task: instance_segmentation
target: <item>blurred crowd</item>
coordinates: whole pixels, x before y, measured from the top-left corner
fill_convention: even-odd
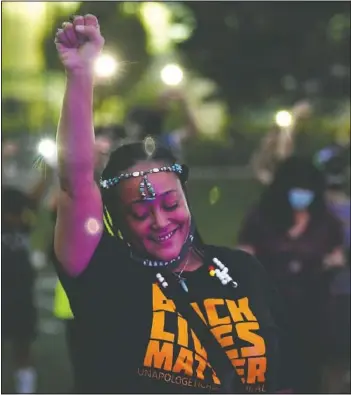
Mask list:
[[[294,393],[350,393],[350,199],[349,195],[350,167],[350,146],[335,143],[307,158],[297,157],[295,150],[295,123],[287,128],[279,128],[265,135],[259,150],[252,155],[252,168],[258,181],[264,185],[261,195],[257,197],[257,204],[245,215],[238,237],[238,245],[234,246],[255,255],[264,266],[275,283],[284,302],[283,323],[296,342],[290,342],[289,364],[295,378]],[[56,216],[57,182],[55,175],[56,160],[47,160],[44,154],[38,161],[42,178],[24,191],[11,183],[15,173],[12,161],[17,148],[10,142],[3,143],[2,213],[2,341],[11,341],[15,365],[15,389],[17,393],[36,393],[36,377],[35,362],[31,355],[31,345],[37,334],[37,313],[33,293],[37,270],[33,266],[30,239],[35,217],[45,196],[49,196],[47,204],[52,214],[52,225]],[[136,106],[129,111],[123,124],[95,128],[96,181],[98,180],[111,151],[125,142],[145,140],[147,144],[161,144],[171,149],[180,160],[184,160],[183,149],[186,140],[197,136],[197,127],[184,96],[177,91],[166,92],[153,106]],[[63,288],[57,284],[53,312],[65,325],[72,367],[75,368],[75,336],[72,313]],[[182,106],[187,122],[175,130],[168,131],[163,127],[173,101]],[[309,113],[309,104],[301,101],[293,110],[295,121]],[[45,260],[49,263],[52,252],[52,244],[47,247]]]

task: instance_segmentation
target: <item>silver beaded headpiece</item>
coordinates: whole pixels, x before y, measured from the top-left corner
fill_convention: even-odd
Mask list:
[[[137,171],[130,173],[122,173],[121,175],[108,179],[100,179],[100,186],[104,189],[108,189],[117,185],[122,181],[134,177],[142,177],[141,181],[139,185],[139,190],[141,195],[144,200],[151,200],[155,199],[156,195],[154,189],[147,176],[150,174],[162,172],[174,172],[180,174],[183,172],[182,166],[178,164],[174,164],[170,166],[155,167],[149,170],[143,171]]]

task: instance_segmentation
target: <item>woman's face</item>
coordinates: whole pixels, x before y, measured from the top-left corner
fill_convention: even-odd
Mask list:
[[[122,181],[119,186],[119,191],[121,202],[120,207],[125,226],[122,232],[127,240],[133,247],[150,255],[160,260],[167,261],[177,257],[180,253],[182,247],[189,233],[190,219],[190,213],[180,181],[175,173],[165,172],[161,172],[148,175],[148,180],[152,185],[156,195],[155,200],[143,200],[140,193],[139,186],[141,181],[141,177],[135,177]],[[134,171],[148,170],[152,168],[163,166],[164,164],[157,162],[142,162],[128,169],[129,174]]]

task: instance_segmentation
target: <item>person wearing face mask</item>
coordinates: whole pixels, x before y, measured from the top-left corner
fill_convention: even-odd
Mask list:
[[[323,343],[320,337],[326,324],[324,311],[326,302],[325,271],[332,267],[344,265],[342,224],[329,211],[325,196],[325,186],[323,174],[307,158],[291,157],[278,167],[272,182],[262,194],[257,205],[244,220],[239,235],[239,247],[255,255],[262,263],[273,278],[284,300],[289,321],[289,328],[294,340],[294,346],[284,352],[292,364],[292,369],[295,373],[294,392],[319,392],[321,381],[321,365],[323,354]]]

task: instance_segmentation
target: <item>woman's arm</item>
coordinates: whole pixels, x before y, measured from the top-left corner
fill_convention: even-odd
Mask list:
[[[100,240],[103,228],[102,221],[102,202],[99,189],[94,180],[94,141],[93,118],[93,63],[102,48],[104,40],[100,34],[97,19],[90,14],[83,17],[79,16],[75,18],[73,23],[66,23],[56,36],[56,46],[67,73],[66,86],[61,114],[57,134],[58,158],[58,166],[60,185],[57,202],[57,219],[54,240],[54,248],[56,256],[66,273],[72,276],[77,276],[85,270]]]

